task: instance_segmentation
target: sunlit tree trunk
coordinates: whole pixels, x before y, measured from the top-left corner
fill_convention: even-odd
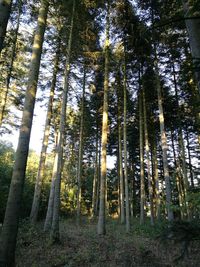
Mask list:
[[[150,150],[149,146],[148,129],[147,122],[146,107],[145,94],[144,90],[142,90],[143,100],[143,106],[144,124],[144,131],[145,143],[145,147],[147,162],[147,166],[148,184],[149,195],[150,207],[150,211],[151,225],[154,225],[154,214],[153,197],[153,190],[152,179],[150,165]]]
[[[158,160],[157,156],[156,141],[156,135],[154,139],[152,142],[152,154],[153,166],[153,170],[155,186],[155,213],[157,220],[160,220],[160,188],[159,178],[158,169]]]
[[[158,69],[156,65],[156,83],[158,100],[159,114],[160,131],[161,137],[162,156],[163,162],[164,176],[165,180],[166,194],[166,203],[167,215],[168,221],[172,221],[173,219],[173,212],[171,208],[172,201],[171,200],[171,188],[169,172],[168,164],[167,151],[168,150],[167,145],[167,141],[165,129],[164,118],[163,106],[162,102],[161,89],[160,80],[158,74]]]
[[[191,155],[190,148],[189,134],[187,128],[186,130],[186,137],[187,145],[187,149],[189,164],[190,175],[191,187],[194,188],[194,179],[192,167]]]
[[[16,159],[14,165],[12,179],[8,199],[5,215],[3,226],[0,239],[0,266],[14,266],[14,256],[15,252],[16,240],[18,229],[18,225],[20,210],[20,206],[22,198],[27,160],[29,147],[30,136],[34,109],[37,86],[39,71],[43,40],[46,24],[47,15],[48,9],[48,1],[42,1],[39,11],[38,23],[34,38],[32,56],[30,66],[28,85],[26,92],[21,126],[17,150],[16,151]]]
[[[1,53],[3,46],[4,39],[6,34],[6,30],[8,22],[10,16],[12,1],[10,0],[0,0],[0,53]]]
[[[182,0],[184,12],[186,17],[185,22],[187,29],[189,37],[189,41],[192,55],[193,60],[195,69],[195,73],[198,87],[200,93],[200,18],[193,18],[197,15],[195,15],[196,10],[194,8],[192,4],[193,3],[188,0]],[[191,19],[189,19],[187,18],[191,17]]]
[[[77,182],[78,186],[77,195],[77,222],[78,226],[80,224],[81,206],[81,186],[82,168],[83,150],[83,134],[84,116],[84,110],[85,92],[86,78],[86,74],[85,65],[84,67],[83,84],[83,88],[81,106],[81,115],[80,128],[79,145],[78,165],[77,170]]]
[[[105,60],[104,81],[104,89],[103,110],[102,131],[102,139],[101,144],[102,142],[101,153],[101,167],[100,188],[100,193],[99,212],[98,223],[97,227],[97,231],[99,235],[104,235],[106,232],[105,219],[106,197],[106,191],[105,193],[106,185],[106,176],[107,168],[106,164],[107,152],[107,146],[108,124],[108,100],[109,78],[109,45],[110,47],[109,32],[110,25],[109,18],[109,3],[108,6],[106,21],[106,36],[104,50],[105,56]]]
[[[55,154],[53,168],[51,184],[50,192],[49,196],[48,203],[47,211],[44,226],[44,231],[46,232],[50,231],[52,223],[53,211],[54,196],[55,188],[55,184],[57,164],[57,160],[58,154]]]
[[[11,77],[13,69],[14,60],[15,60],[17,44],[17,40],[19,28],[20,22],[20,18],[22,10],[22,3],[23,2],[19,1],[18,12],[17,23],[14,35],[13,46],[11,56],[10,64],[8,70],[8,72],[6,80],[6,83],[5,92],[3,88],[3,94],[0,103],[1,103],[0,108],[0,127],[2,124],[2,122],[4,118],[4,115],[7,102],[8,94],[9,93]]]
[[[70,66],[71,54],[72,39],[74,24],[75,6],[75,2],[77,1],[73,0],[73,7],[71,20],[70,27],[70,32],[68,42],[66,57],[64,81],[64,86],[62,94],[61,111],[60,123],[58,133],[58,143],[56,149],[56,166],[55,181],[54,196],[53,211],[53,215],[50,235],[52,243],[57,242],[59,242],[60,238],[59,227],[59,221],[60,199],[60,195],[61,181],[63,162],[63,141],[65,132],[66,116],[66,108],[68,95],[69,81]]]
[[[127,81],[126,72],[126,60],[125,55],[126,51],[124,49],[124,74],[123,72],[124,77],[123,82],[124,82],[123,86],[124,100],[124,110],[123,114],[124,116],[123,135],[124,161],[124,173],[125,191],[125,197],[126,219],[126,231],[127,233],[130,232],[130,214],[129,195],[129,188],[128,181],[127,162],[127,122],[127,89],[126,85]]]
[[[58,46],[54,62],[54,67],[52,80],[49,98],[47,112],[44,130],[44,134],[43,138],[42,147],[41,151],[39,164],[38,171],[36,179],[35,189],[34,194],[31,212],[30,215],[30,220],[32,224],[36,223],[38,215],[42,185],[45,169],[46,154],[47,150],[50,131],[50,129],[52,114],[53,103],[54,95],[56,84],[57,75],[59,67],[60,50],[60,46],[61,42],[60,36],[58,36],[58,41],[57,46]]]

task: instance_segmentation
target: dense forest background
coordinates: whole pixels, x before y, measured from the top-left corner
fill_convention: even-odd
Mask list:
[[[62,241],[63,221],[67,221],[67,226],[74,235],[86,225],[97,226],[97,234],[93,227],[91,237],[108,235],[112,227],[119,230],[120,240],[124,240],[123,231],[133,236],[146,232],[155,235],[159,233],[167,239],[170,235],[165,233],[166,229],[174,231],[175,239],[184,243],[183,256],[194,239],[199,239],[200,201],[200,174],[199,170],[200,130],[200,6],[199,0],[168,1],[150,0],[142,1],[119,0],[97,1],[79,0],[47,1],[0,0],[0,138],[0,232],[0,266],[15,266],[15,251],[18,231],[18,244],[23,247],[24,242],[38,242],[37,236],[48,237],[52,245]],[[31,137],[36,150],[41,145],[41,155],[29,148],[33,118],[43,120],[43,138],[40,145]],[[16,152],[9,139],[13,132],[20,132]],[[91,266],[87,261],[80,261],[68,266]],[[20,253],[17,249],[17,265],[24,266],[26,260],[20,261]],[[40,105],[41,114],[34,117],[35,104]],[[119,265],[120,266],[133,266],[133,259]],[[140,261],[137,266],[173,266],[171,265],[145,265]],[[37,266],[50,266],[44,262],[37,260]],[[196,266],[198,259],[185,264]],[[190,252],[195,254],[197,246],[193,245],[194,250]],[[83,236],[87,238],[85,232],[80,232]]]

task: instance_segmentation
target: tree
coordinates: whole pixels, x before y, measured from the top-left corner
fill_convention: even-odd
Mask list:
[[[3,96],[1,101],[0,112],[0,127],[1,127],[4,116],[7,100],[10,87],[11,76],[12,74],[14,62],[16,55],[17,42],[18,34],[20,23],[20,18],[22,11],[22,4],[21,0],[19,2],[18,10],[17,23],[17,24],[14,35],[13,46],[11,56],[10,64],[9,69],[7,75],[6,81],[6,85],[5,92],[3,92]]]
[[[28,86],[26,92],[22,121],[21,125],[19,138],[18,145],[16,153],[16,159],[14,165],[12,179],[8,199],[4,221],[0,239],[0,264],[7,266],[14,266],[15,262],[15,250],[18,227],[20,204],[22,197],[25,175],[26,166],[29,147],[30,136],[32,124],[33,114],[35,102],[35,98],[37,89],[37,85],[43,41],[49,4],[47,1],[42,1],[39,11],[38,19],[38,23],[34,38],[33,48],[29,75]]]
[[[85,95],[86,77],[86,68],[84,65],[83,83],[83,88],[81,106],[81,112],[80,127],[79,146],[78,164],[77,169],[77,182],[78,186],[77,195],[77,221],[78,225],[80,224],[81,206],[81,186],[82,168],[83,150],[83,139],[84,115]]]
[[[0,3],[0,53],[3,48],[3,44],[6,33],[6,30],[10,14],[11,10],[12,1],[10,0],[1,0]]]
[[[42,183],[44,175],[45,167],[46,154],[48,145],[52,115],[53,103],[55,90],[58,71],[59,67],[61,39],[60,32],[61,34],[61,29],[58,34],[57,47],[57,49],[54,62],[54,67],[52,81],[51,85],[49,98],[47,112],[44,130],[44,134],[43,139],[41,152],[39,166],[37,175],[36,179],[35,188],[32,206],[30,217],[30,221],[34,224],[36,222],[38,214],[39,208],[41,191]]]
[[[104,47],[105,59],[104,80],[104,89],[103,110],[102,130],[101,149],[101,167],[100,188],[100,194],[99,213],[97,231],[99,235],[103,235],[106,233],[105,222],[105,214],[106,192],[105,194],[106,186],[106,168],[107,170],[106,163],[107,150],[108,120],[108,100],[109,78],[109,49],[110,45],[109,32],[110,28],[109,11],[109,3],[107,3],[107,7],[106,26],[106,34]]]
[[[58,133],[58,138],[55,155],[55,167],[56,165],[55,171],[53,174],[55,181],[53,211],[53,213],[51,229],[51,234],[50,232],[52,243],[57,242],[60,240],[59,227],[59,220],[60,198],[60,194],[61,180],[63,164],[63,154],[64,138],[65,134],[66,114],[66,108],[68,95],[69,83],[70,64],[71,56],[71,51],[73,34],[74,20],[76,4],[76,1],[74,0],[73,3],[72,11],[72,15],[70,25],[70,32],[68,41],[67,54],[65,66],[64,85],[63,91],[62,93],[61,112],[60,123]]]
[[[126,63],[126,46],[124,41],[124,64],[123,69],[124,67],[123,78],[123,94],[124,98],[123,99],[124,105],[123,120],[124,118],[123,131],[123,139],[124,157],[124,172],[125,190],[126,208],[126,231],[127,233],[130,232],[130,215],[129,196],[129,188],[128,181],[127,162],[127,89],[126,82],[127,84]]]

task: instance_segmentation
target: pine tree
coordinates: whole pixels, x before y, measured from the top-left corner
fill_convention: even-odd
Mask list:
[[[18,225],[20,209],[20,204],[22,197],[26,166],[29,147],[30,135],[32,124],[33,115],[37,85],[43,41],[49,4],[45,1],[41,1],[41,6],[39,12],[37,29],[34,38],[32,57],[31,61],[28,84],[25,100],[22,120],[18,145],[16,153],[16,158],[14,166],[6,210],[3,226],[0,239],[0,264],[3,266],[14,266],[15,262],[15,251],[16,241],[18,229]]]

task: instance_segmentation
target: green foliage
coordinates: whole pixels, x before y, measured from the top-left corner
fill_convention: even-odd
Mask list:
[[[200,188],[194,188],[194,189],[189,191],[187,196],[187,200],[189,204],[189,208],[191,212],[195,215],[200,216]]]
[[[147,237],[154,238],[158,237],[166,227],[167,223],[167,221],[157,221],[154,226],[152,226],[149,218],[146,218],[146,219],[145,223],[141,225],[139,221],[139,219],[134,219],[133,224],[134,225],[133,230],[136,235]]]
[[[11,179],[12,171],[12,167],[14,159],[14,149],[13,149],[11,144],[6,142],[0,141],[0,222],[4,221],[3,220],[5,210],[6,206],[7,196],[8,198],[9,187]]]

